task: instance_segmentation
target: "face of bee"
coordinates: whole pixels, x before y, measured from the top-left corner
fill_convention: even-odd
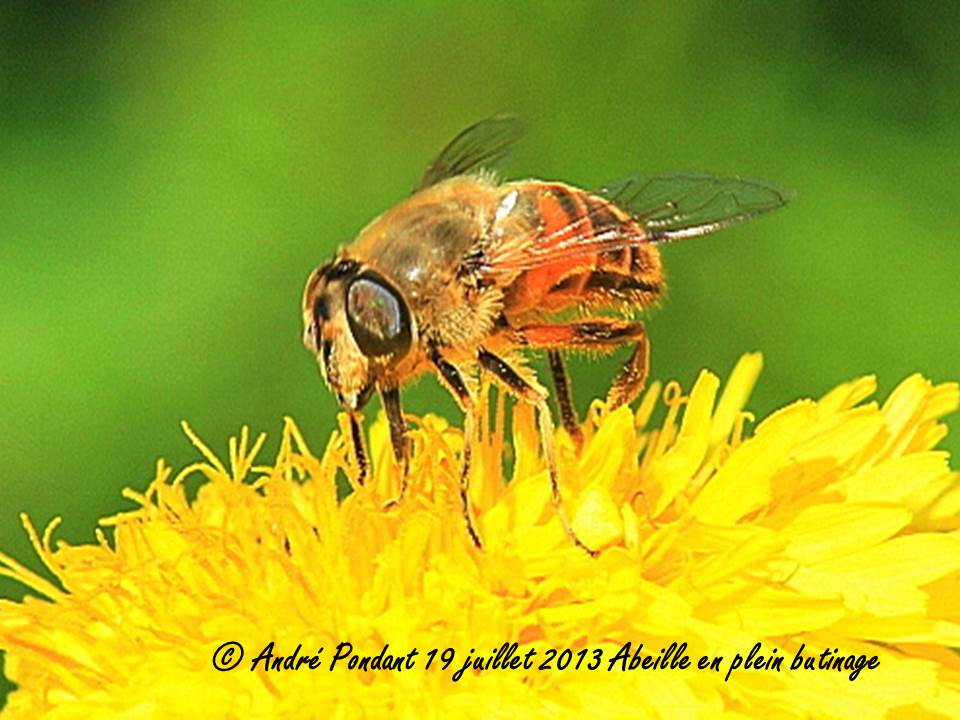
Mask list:
[[[411,351],[415,331],[414,324],[406,302],[390,281],[378,273],[351,259],[340,259],[313,272],[307,282],[303,297],[304,345],[316,355],[324,380],[337,397],[341,405],[352,410],[361,409],[379,378]]]

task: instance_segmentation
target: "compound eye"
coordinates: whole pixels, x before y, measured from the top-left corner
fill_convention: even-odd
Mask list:
[[[347,317],[354,338],[361,351],[368,357],[401,354],[408,349],[411,341],[410,317],[406,305],[399,295],[385,279],[375,273],[368,271],[358,276],[350,283],[347,295]]]

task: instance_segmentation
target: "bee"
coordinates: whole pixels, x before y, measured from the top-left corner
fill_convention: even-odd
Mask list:
[[[592,552],[575,534],[564,511],[547,392],[531,371],[511,360],[513,350],[546,350],[563,427],[578,445],[583,439],[562,354],[566,351],[609,351],[626,343],[633,347],[607,394],[610,409],[628,403],[643,389],[649,370],[649,344],[644,325],[634,313],[655,303],[665,290],[659,246],[668,241],[707,234],[785,206],[789,194],[769,182],[732,177],[686,174],[630,177],[594,192],[561,182],[534,180],[500,182],[493,172],[523,134],[517,119],[499,116],[482,121],[460,132],[430,164],[413,194],[369,223],[352,242],[309,275],[303,295],[304,344],[317,358],[321,374],[347,416],[361,485],[370,467],[363,441],[361,411],[376,391],[387,416],[394,457],[404,467],[398,497],[387,506],[400,502],[406,494],[409,453],[399,388],[422,373],[434,373],[464,411],[464,445],[459,488],[463,514],[472,543],[483,548],[470,509],[468,487],[477,408],[475,373],[486,373],[518,401],[535,407],[542,451],[549,473],[552,500],[567,534],[576,545]]]

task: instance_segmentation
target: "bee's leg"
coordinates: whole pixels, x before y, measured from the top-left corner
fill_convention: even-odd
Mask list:
[[[352,446],[358,469],[357,484],[363,486],[370,469],[369,456],[366,451],[362,429],[363,418],[361,411],[369,400],[374,389],[373,383],[364,386],[351,403],[345,403],[344,395],[338,394],[337,398],[340,405],[346,408],[349,420]]]
[[[636,344],[630,356],[615,378],[607,397],[608,404],[612,409],[628,403],[642,391],[648,376],[649,364],[649,342],[643,322],[628,321],[605,318],[595,318],[566,324],[552,325],[543,324],[525,326],[512,330],[517,343],[533,348],[544,348],[551,350],[566,348],[576,348],[610,350],[628,341],[632,341]]]
[[[552,349],[547,352],[553,381],[555,387],[558,406],[563,426],[579,450],[582,446],[583,442],[583,434],[572,397],[572,393],[569,378],[562,355],[559,350]]]
[[[390,431],[391,444],[396,462],[401,465],[402,470],[399,493],[397,497],[387,503],[383,508],[390,509],[399,504],[404,498],[408,487],[409,467],[409,446],[398,387],[380,388],[381,401],[388,420]]]
[[[483,545],[473,520],[469,500],[469,484],[475,429],[475,404],[465,380],[459,369],[452,363],[444,358],[436,348],[429,350],[429,359],[435,367],[443,383],[455,398],[464,413],[464,440],[460,481],[460,492],[462,511],[468,532],[475,546],[482,551]]]
[[[629,357],[615,378],[608,393],[607,399],[608,407],[613,409],[629,403],[643,390],[649,374],[650,360],[650,351],[649,340],[642,323],[636,323],[639,327],[639,333],[635,338],[635,345]]]
[[[573,543],[592,555],[598,554],[579,539],[571,527],[563,505],[558,476],[554,440],[554,429],[544,390],[531,384],[503,359],[481,348],[478,353],[478,360],[482,368],[492,373],[506,389],[519,399],[535,406],[538,420],[539,432],[550,479],[552,492],[551,498],[566,533]]]
[[[358,469],[357,484],[363,486],[369,471],[369,464],[368,455],[365,448],[362,429],[362,415],[356,411],[349,411],[348,414],[353,450]]]

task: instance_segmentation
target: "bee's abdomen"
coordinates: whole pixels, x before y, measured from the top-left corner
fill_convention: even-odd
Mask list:
[[[540,229],[538,242],[543,252],[560,251],[579,245],[584,248],[584,252],[537,269],[527,281],[539,284],[544,292],[544,301],[549,305],[563,306],[575,302],[597,303],[607,300],[624,300],[638,304],[650,304],[661,292],[662,276],[658,253],[652,245],[644,242],[646,235],[641,225],[632,216],[604,198],[561,183],[531,183],[527,190],[536,195],[533,204],[537,211]]]

